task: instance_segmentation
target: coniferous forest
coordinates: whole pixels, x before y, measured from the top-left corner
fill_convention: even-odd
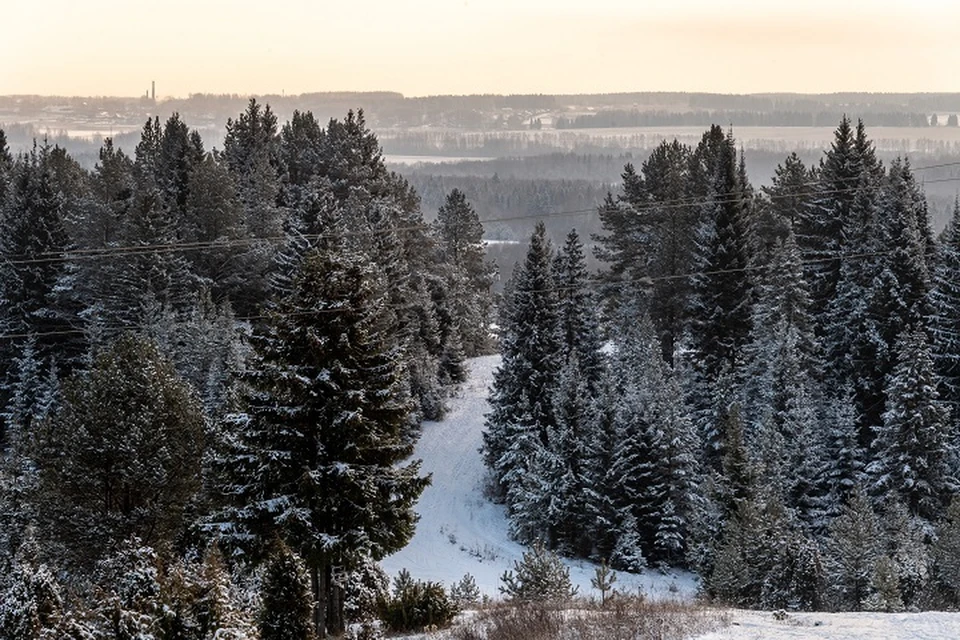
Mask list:
[[[935,237],[922,187],[907,159],[881,164],[863,125],[843,118],[821,162],[807,167],[796,154],[783,159],[770,186],[754,190],[733,134],[712,126],[696,146],[664,141],[640,167],[624,166],[621,187],[598,205],[602,234],[552,239],[540,223],[496,306],[480,218],[462,191],[451,190],[433,222],[425,221],[417,194],[402,177],[385,169],[379,143],[358,111],[323,125],[308,111],[281,125],[268,106],[253,102],[227,125],[223,149],[212,149],[176,115],[147,121],[132,157],[106,141],[91,172],[46,142],[13,158],[0,134],[0,594],[0,638],[310,638],[366,619],[387,580],[375,563],[405,545],[415,531],[415,502],[430,480],[411,457],[423,420],[443,420],[447,398],[466,377],[465,359],[500,350],[482,454],[490,472],[490,496],[505,504],[515,539],[631,572],[671,567],[697,571],[706,596],[743,607],[862,610],[953,608],[960,604],[960,447],[954,408],[960,403],[960,204],[945,232]],[[604,269],[588,271],[588,244]]]
[[[808,167],[794,154],[782,161],[770,186],[754,190],[732,134],[712,126],[695,147],[666,141],[638,168],[626,165],[620,192],[608,196],[598,210],[604,230],[592,239],[604,270],[593,276],[586,271],[583,242],[575,230],[555,247],[542,225],[532,234],[525,261],[514,270],[499,311],[503,362],[494,380],[483,453],[491,475],[491,493],[505,504],[516,539],[542,542],[565,555],[608,561],[617,570],[683,566],[699,573],[706,596],[741,607],[886,611],[957,607],[960,516],[957,419],[960,318],[960,205],[939,239],[933,232],[923,191],[907,159],[879,162],[864,126],[843,118],[820,163]]]
[[[492,266],[486,262],[476,213],[460,192],[454,190],[432,224],[424,222],[416,192],[383,165],[380,148],[359,111],[323,126],[307,111],[281,126],[269,108],[254,102],[228,124],[223,150],[212,150],[177,116],[148,120],[132,158],[105,142],[94,171],[85,171],[62,149],[43,143],[14,159],[0,136],[0,298],[0,365],[3,467],[0,482],[0,638],[294,638],[313,631],[337,633],[362,615],[366,581],[386,580],[373,563],[405,545],[415,530],[414,504],[429,480],[409,458],[423,419],[442,419],[449,390],[465,378],[464,358],[491,352]]]

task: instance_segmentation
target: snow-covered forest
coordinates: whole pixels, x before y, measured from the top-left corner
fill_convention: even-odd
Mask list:
[[[781,163],[771,186],[754,190],[733,134],[713,126],[696,146],[666,141],[639,167],[625,166],[621,188],[598,205],[602,234],[551,239],[540,223],[498,302],[491,293],[496,271],[485,255],[482,221],[463,192],[452,190],[429,224],[411,185],[384,166],[380,145],[359,111],[323,125],[307,111],[281,125],[269,107],[253,102],[227,125],[222,149],[213,150],[177,116],[148,120],[132,157],[105,142],[94,170],[85,170],[61,148],[42,143],[14,158],[0,134],[0,638],[305,638],[379,615],[408,624],[405,592],[442,609],[444,589],[407,575],[395,583],[396,601],[383,603],[388,579],[375,563],[404,547],[417,529],[416,501],[431,480],[411,457],[424,420],[440,421],[469,370],[466,359],[499,351],[482,446],[491,499],[505,504],[512,538],[569,557],[608,562],[616,570],[688,569],[700,575],[705,596],[742,607],[824,610],[946,609],[960,605],[960,448],[953,408],[960,400],[960,204],[947,230],[935,238],[918,173],[906,159],[881,163],[863,125],[841,120],[831,147],[814,167],[792,154]],[[604,268],[589,272],[587,243]],[[451,597],[477,590],[466,577]]]
[[[958,432],[952,410],[960,400],[957,363],[960,356],[960,205],[940,239],[935,239],[920,181],[906,158],[882,165],[863,126],[843,118],[822,161],[808,168],[793,154],[782,162],[770,187],[754,191],[733,135],[714,125],[695,147],[664,142],[640,168],[625,166],[621,193],[608,197],[598,210],[605,230],[594,239],[605,269],[597,276],[586,273],[582,243],[574,231],[555,249],[540,226],[531,238],[526,260],[515,270],[500,311],[502,363],[494,382],[483,450],[495,493],[507,506],[513,533],[521,541],[543,540],[563,554],[609,560],[614,568],[687,567],[700,573],[706,595],[737,606],[793,609],[894,610],[956,606],[958,593]]]
[[[0,638],[51,637],[183,638],[298,637],[282,627],[304,606],[311,612],[313,628],[338,633],[355,614],[360,596],[343,587],[363,583],[346,577],[405,545],[417,522],[412,506],[429,480],[409,457],[424,419],[442,419],[448,390],[465,379],[464,358],[490,352],[491,266],[486,263],[476,214],[461,192],[452,192],[432,224],[425,224],[416,194],[383,164],[379,146],[360,112],[322,125],[309,113],[297,113],[281,127],[268,107],[253,102],[230,123],[222,151],[210,151],[178,116],[147,121],[133,158],[105,143],[94,171],[84,171],[61,149],[44,144],[13,158],[0,137],[0,253],[0,346],[3,464],[0,479]]]

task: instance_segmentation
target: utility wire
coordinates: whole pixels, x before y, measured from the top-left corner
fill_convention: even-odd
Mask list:
[[[45,252],[31,258],[19,257],[8,260],[9,265],[22,265],[52,263],[65,261],[98,259],[119,256],[134,256],[167,253],[187,252],[247,246],[261,242],[280,242],[287,236],[260,237],[187,243],[170,243],[121,246],[72,250],[57,253]],[[626,205],[630,212],[684,208],[706,205],[720,205],[738,202],[743,198],[742,192],[726,192],[706,199],[681,198],[637,205]],[[429,230],[428,224],[382,229],[345,231],[337,233],[302,234],[298,237],[308,240],[333,239],[358,236],[368,236]],[[594,213],[603,208],[603,204],[583,209],[481,219],[479,223],[484,224],[570,216]],[[790,199],[799,197],[836,195],[856,192],[860,186],[825,190],[789,191],[765,196],[770,200]],[[926,181],[925,184],[960,182],[960,176]],[[959,165],[959,162],[928,166],[920,169]],[[826,181],[801,182],[801,186],[815,186]]]

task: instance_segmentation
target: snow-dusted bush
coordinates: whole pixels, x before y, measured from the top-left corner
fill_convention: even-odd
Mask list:
[[[505,571],[501,578],[503,584],[499,589],[508,599],[516,601],[543,601],[566,600],[576,595],[577,589],[572,586],[569,575],[569,569],[561,561],[559,557],[546,549],[541,543],[537,542],[530,551],[524,553],[521,561],[514,563],[514,571]]]
[[[429,627],[442,627],[448,625],[459,612],[459,608],[452,602],[441,584],[434,582],[414,580],[406,570],[402,570],[394,582],[393,592],[383,608],[383,620],[392,631],[404,631],[419,630]]]

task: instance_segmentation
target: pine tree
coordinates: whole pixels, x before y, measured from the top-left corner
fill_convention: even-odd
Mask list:
[[[66,545],[71,560],[84,566],[125,538],[136,535],[151,545],[165,550],[182,530],[185,506],[197,490],[204,445],[204,419],[200,402],[153,343],[127,334],[95,357],[91,371],[65,381],[61,405],[40,430],[38,460],[40,481],[39,510],[44,535]]]
[[[675,349],[687,325],[691,295],[690,279],[682,277],[694,270],[695,238],[698,221],[696,207],[678,205],[678,201],[703,199],[703,193],[693,193],[691,183],[692,161],[690,148],[675,141],[661,143],[644,163],[638,173],[631,164],[627,164],[622,175],[623,193],[615,199],[610,195],[598,211],[606,235],[598,235],[595,255],[610,266],[601,276],[609,283],[608,293],[612,299],[626,305],[639,302],[638,298],[647,299],[646,311],[650,314],[659,335],[664,359],[672,364]],[[622,286],[626,283],[643,281],[652,278],[648,291]]]
[[[841,607],[859,611],[863,608],[870,593],[870,584],[877,562],[882,554],[881,544],[882,536],[878,521],[867,498],[860,490],[852,495],[849,503],[843,507],[841,514],[830,526],[829,550],[830,566],[827,579],[832,583]]]
[[[501,342],[502,362],[495,374],[490,400],[492,411],[487,417],[483,448],[485,463],[492,473],[499,492],[504,496],[510,489],[510,477],[517,475],[517,462],[529,458],[521,448],[537,443],[545,446],[548,431],[556,422],[552,401],[560,364],[561,343],[559,337],[557,299],[551,271],[553,252],[543,224],[539,223],[532,237],[525,262],[516,270]]]
[[[605,606],[607,598],[607,593],[612,590],[617,580],[617,574],[608,567],[605,561],[602,561],[600,565],[595,570],[595,575],[591,579],[591,586],[602,594],[600,602],[601,607]]]
[[[268,561],[262,586],[262,601],[258,622],[261,640],[309,640],[314,637],[312,618],[313,608],[305,566],[291,550],[281,544],[273,553]]]
[[[907,331],[902,336],[897,349],[897,363],[886,384],[887,409],[883,416],[883,425],[877,434],[876,457],[868,469],[874,479],[874,490],[879,496],[898,495],[912,514],[933,521],[937,519],[957,487],[956,453],[949,415],[949,409],[940,402],[936,387],[937,382],[925,335],[919,331]]]
[[[572,586],[569,576],[569,568],[563,565],[559,558],[547,550],[537,542],[530,551],[524,553],[521,561],[514,561],[514,570],[504,572],[501,578],[503,584],[499,589],[508,599],[523,602],[563,601],[576,595],[577,589]]]
[[[243,410],[227,420],[236,442],[232,481],[223,489],[235,504],[226,514],[254,554],[276,534],[303,558],[311,574],[315,633],[343,630],[342,599],[333,578],[334,567],[350,568],[362,555],[378,559],[402,547],[412,537],[416,517],[411,508],[429,480],[419,476],[419,461],[396,466],[413,451],[408,435],[412,406],[405,392],[402,355],[391,339],[392,326],[382,298],[382,283],[373,267],[342,246],[331,245],[326,252],[309,252],[292,293],[278,303],[266,326],[253,337],[254,355],[245,378]]]

